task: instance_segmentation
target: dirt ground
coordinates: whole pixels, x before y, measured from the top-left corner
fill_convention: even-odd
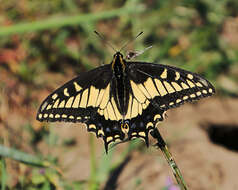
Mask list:
[[[194,190],[209,190],[213,189],[220,190],[238,190],[238,155],[237,151],[230,150],[228,141],[233,145],[238,138],[237,128],[238,130],[238,99],[220,99],[213,97],[208,99],[202,100],[194,104],[187,104],[179,108],[174,109],[167,112],[168,117],[164,122],[159,125],[159,129],[162,135],[169,145],[170,150],[182,172],[189,189]],[[116,184],[118,189],[123,190],[135,188],[136,180],[141,179],[140,184],[137,189],[142,189],[151,190],[160,189],[165,186],[166,181],[169,177],[175,181],[172,173],[161,153],[151,145],[146,154],[135,150],[118,174],[118,178]],[[89,136],[84,128],[78,127],[72,127],[76,124],[70,124],[69,128],[57,125],[54,129],[62,138],[73,137],[77,137],[77,146],[73,149],[66,153],[58,152],[61,157],[60,161],[65,171],[65,177],[71,180],[87,180],[90,174],[89,145]],[[225,139],[219,146],[219,133],[218,136],[218,142],[213,143],[209,136],[213,136],[213,142],[216,137],[216,131],[212,130],[213,126],[220,126],[221,132]],[[102,155],[103,144],[101,140],[95,139],[98,160]],[[115,156],[120,155],[123,150],[129,144],[125,143],[115,147]],[[232,130],[228,130],[227,134],[222,132],[225,127],[233,126]],[[226,139],[226,134],[228,138],[231,131],[233,139]],[[77,162],[74,160],[78,157]],[[210,134],[211,130],[214,133]],[[105,185],[101,187],[104,189]]]

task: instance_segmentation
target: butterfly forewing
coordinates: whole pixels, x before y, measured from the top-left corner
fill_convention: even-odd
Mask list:
[[[55,91],[44,100],[40,107],[36,118],[40,121],[55,121],[82,122],[87,120],[96,112],[102,101],[109,101],[109,98],[105,95],[110,87],[110,83],[112,75],[111,70],[109,64],[90,71],[82,74],[78,77],[70,81]]]
[[[205,79],[197,74],[193,73],[174,67],[165,65],[148,63],[135,62],[131,62],[127,64],[129,65],[130,77],[133,82],[139,90],[139,91],[132,87],[134,93],[136,97],[144,97],[148,99],[159,109],[166,110],[172,107],[178,106],[187,101],[191,101],[195,100],[212,95],[215,91],[214,87]]]

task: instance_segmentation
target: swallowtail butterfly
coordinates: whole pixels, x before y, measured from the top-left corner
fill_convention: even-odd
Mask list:
[[[135,62],[126,60],[120,52],[116,52],[111,63],[81,74],[79,76],[68,82],[56,90],[45,99],[41,105],[37,114],[37,120],[53,122],[59,121],[72,122],[81,122],[86,124],[88,131],[96,133],[96,137],[101,137],[104,141],[106,151],[108,150],[108,146],[111,142],[120,141],[126,138],[131,139],[136,138],[140,138],[144,139],[148,147],[148,132],[155,127],[159,121],[163,121],[165,112],[169,109],[180,106],[185,102],[190,102],[205,97],[210,96],[215,93],[214,87],[205,79],[199,75],[182,69],[171,66],[145,62]]]

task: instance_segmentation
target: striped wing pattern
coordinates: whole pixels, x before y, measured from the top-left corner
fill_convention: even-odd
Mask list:
[[[129,121],[128,139],[138,138],[142,138],[148,146],[148,132],[155,127],[157,123],[163,121],[166,111],[171,108],[177,107],[186,102],[190,102],[205,97],[210,96],[215,93],[214,87],[205,79],[199,75],[175,67],[164,65],[140,62],[128,62],[128,75],[130,80],[130,84],[128,87],[130,90],[127,114],[125,115],[125,119]],[[115,139],[110,137],[109,139],[113,141]]]
[[[78,77],[68,82],[48,96],[43,102],[39,108],[37,116],[37,120],[42,121],[48,121],[52,122],[56,121],[77,122],[85,122],[89,120],[97,112],[98,108],[104,106],[109,100],[109,93],[111,77],[112,77],[111,70],[109,65],[103,66],[82,74]]]
[[[140,62],[125,62],[127,68],[125,72],[129,80],[126,84],[126,88],[129,92],[127,113],[123,116],[118,107],[118,103],[114,94],[116,86],[113,85],[113,81],[111,65],[106,65],[95,69],[83,74],[67,83],[58,89],[46,98],[41,105],[36,118],[40,121],[51,121],[82,122],[86,124],[88,131],[94,132],[97,137],[103,138],[106,150],[111,142],[122,141],[127,135],[129,140],[135,138],[143,138],[148,146],[148,136],[149,130],[153,129],[159,121],[163,121],[165,112],[169,109],[180,105],[186,102],[188,102],[212,95],[215,91],[214,87],[205,79],[198,75],[175,67],[164,65]],[[121,128],[124,123],[127,123],[128,128]]]
[[[136,87],[132,87],[132,91],[135,92],[135,96],[141,99],[141,97],[148,99],[154,106],[165,111],[171,108],[176,107],[186,102],[190,102],[205,97],[210,96],[215,93],[214,87],[205,79],[199,75],[191,72],[174,67],[166,65],[155,64],[149,63],[131,62],[129,66],[130,70],[130,77]]]

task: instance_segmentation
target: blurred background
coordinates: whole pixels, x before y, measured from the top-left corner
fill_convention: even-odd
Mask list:
[[[152,45],[153,47],[140,56],[136,60],[172,65],[198,73],[208,79],[215,87],[217,92],[215,96],[168,111],[166,120],[160,124],[159,128],[184,176],[189,189],[196,190],[238,190],[237,172],[238,168],[238,53],[238,0],[199,0],[195,1],[183,0],[169,0],[165,1],[149,0],[119,0],[115,1],[105,0],[30,0],[0,0],[0,180],[1,190],[15,189],[34,190],[44,190],[103,189],[174,190],[178,189],[172,173],[166,161],[159,150],[152,146],[146,148],[145,144],[139,140],[124,143],[110,148],[107,156],[104,150],[103,141],[86,131],[86,127],[82,124],[50,123],[41,123],[35,120],[37,110],[41,102],[55,89],[82,72],[110,62],[114,52],[109,48],[93,33],[94,29],[100,33],[118,49],[128,40],[133,39],[140,31],[144,31],[143,35],[129,45],[123,53],[132,50],[140,51]],[[150,138],[150,145],[156,143]]]

